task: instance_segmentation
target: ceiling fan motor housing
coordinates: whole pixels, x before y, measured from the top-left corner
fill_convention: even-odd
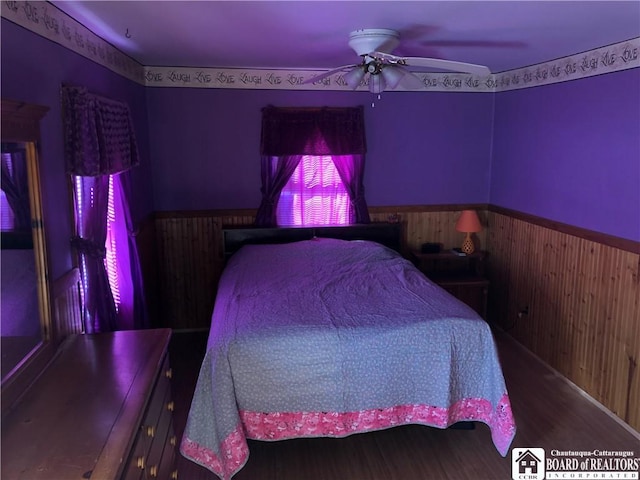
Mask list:
[[[394,48],[398,46],[400,36],[397,31],[389,29],[359,29],[350,33],[349,40],[349,45],[359,56],[363,56],[373,52],[379,51],[386,53],[390,53]]]

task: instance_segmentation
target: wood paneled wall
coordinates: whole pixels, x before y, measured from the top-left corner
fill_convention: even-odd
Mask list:
[[[444,249],[450,249],[454,247],[460,247],[465,235],[455,230],[455,224],[462,209],[472,209],[477,211],[482,224],[486,226],[486,205],[482,204],[472,205],[447,205],[392,207],[373,207],[369,209],[372,222],[387,222],[390,216],[397,216],[402,224],[404,246],[407,250],[420,248],[423,243],[440,243]],[[485,250],[486,246],[486,229],[474,235],[476,248]]]
[[[224,265],[222,250],[222,226],[233,225],[252,225],[255,220],[255,211],[238,211],[178,212],[158,214],[155,220],[155,229],[157,261],[156,265],[157,273],[156,286],[158,294],[157,304],[160,315],[156,326],[170,327],[176,330],[209,329],[218,281]]]
[[[550,365],[637,430],[640,430],[640,372],[638,368],[640,357],[640,256],[634,242],[623,242],[622,248],[604,239],[605,243],[590,239],[578,232],[574,235],[541,224],[533,219],[529,221],[501,212],[489,211],[488,216],[488,272],[491,282],[489,298],[489,318]]]

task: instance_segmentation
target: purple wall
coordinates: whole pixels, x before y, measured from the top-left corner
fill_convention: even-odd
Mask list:
[[[127,102],[131,107],[136,127],[141,156],[141,166],[134,170],[132,175],[135,187],[136,201],[133,212],[134,219],[140,219],[153,211],[151,185],[148,180],[149,160],[144,88],[52,42],[30,32],[2,18],[1,25],[2,63],[1,74],[2,97],[39,104],[50,108],[41,125],[41,178],[44,212],[51,278],[56,279],[72,267],[69,243],[72,232],[72,221],[68,180],[64,169],[62,116],[60,101],[60,87],[64,83],[86,86],[90,91],[115,99]]]
[[[365,187],[367,200],[370,206],[465,203],[487,203],[489,198],[490,155],[493,95],[487,94],[387,92],[371,107],[374,96],[364,92],[320,92],[147,88],[150,148],[153,165],[154,206],[157,211],[229,208],[257,208],[260,201],[260,128],[262,107],[270,104],[278,106],[344,106],[365,105],[366,132],[368,149],[365,171]]]
[[[553,85],[496,94],[491,191],[491,203],[556,221],[640,242],[640,87],[640,68]]]
[[[640,69],[536,88],[493,94],[387,92],[371,109],[372,94],[361,92],[302,92],[280,91],[144,88],[2,18],[2,96],[49,106],[51,110],[42,122],[42,178],[52,279],[61,274],[71,265],[68,244],[71,227],[67,179],[64,170],[59,89],[63,82],[87,86],[91,91],[127,102],[132,107],[142,155],[142,165],[134,171],[136,198],[133,218],[140,219],[153,211],[227,208],[256,208],[260,200],[259,136],[261,107],[270,104],[281,106],[340,106],[365,105],[368,149],[365,182],[367,200],[371,206],[464,203],[491,203],[557,221],[629,239],[640,240],[640,88]]]

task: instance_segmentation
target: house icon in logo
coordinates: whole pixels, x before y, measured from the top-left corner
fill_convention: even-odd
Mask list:
[[[532,453],[531,450],[527,449],[518,456],[515,460],[518,466],[518,472],[521,474],[538,474],[538,467],[542,461],[542,460]]]
[[[545,461],[546,457],[544,448],[514,448],[511,455],[512,463],[512,480],[543,480],[545,477]]]

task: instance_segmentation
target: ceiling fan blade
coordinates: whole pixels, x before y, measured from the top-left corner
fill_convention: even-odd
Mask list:
[[[481,65],[467,63],[440,59],[416,57],[407,57],[406,60],[407,65],[412,66],[432,67],[459,72],[481,75],[490,75],[491,73],[488,67]]]
[[[420,45],[428,47],[477,47],[500,48],[522,48],[527,46],[526,42],[519,41],[502,41],[480,40],[427,40],[420,43]]]
[[[333,69],[318,75],[312,77],[302,82],[302,84],[307,84],[316,82],[328,77],[336,73],[340,72],[357,67],[361,67],[361,64],[354,64],[350,65],[347,65],[339,67]]]
[[[394,64],[399,64],[408,66],[429,67],[453,71],[482,75],[488,75],[492,73],[487,66],[467,63],[433,58],[417,57],[402,57],[382,52],[373,52],[368,56]]]

